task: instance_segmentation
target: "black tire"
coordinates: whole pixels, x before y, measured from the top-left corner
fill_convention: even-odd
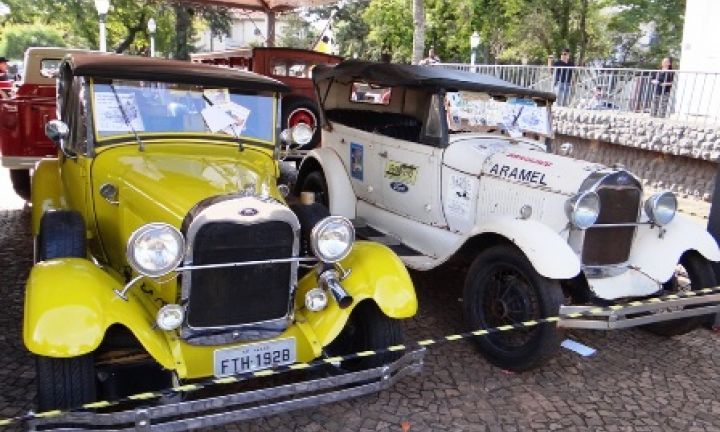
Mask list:
[[[679,291],[690,290],[697,290],[702,288],[713,287],[717,285],[713,268],[711,263],[695,252],[689,252],[684,254],[677,266],[675,275],[664,286],[665,289],[663,294],[671,294]],[[714,315],[707,315],[678,319],[667,321],[654,323],[643,326],[643,328],[655,334],[668,337],[685,334],[697,328],[702,324],[703,320],[711,319]]]
[[[40,231],[37,240],[37,257],[38,261],[42,261],[55,258],[61,258],[74,257],[81,258],[86,257],[86,248],[85,227],[84,222],[80,214],[74,211],[64,210],[58,210],[44,213],[40,223]]]
[[[29,169],[10,169],[10,179],[12,183],[13,188],[17,195],[29,202],[31,198],[31,178]]]
[[[311,141],[305,145],[298,148],[301,150],[309,150],[315,148],[319,142],[321,134],[319,124],[319,117],[318,110],[315,103],[309,99],[299,98],[289,98],[282,101],[282,129],[286,129],[300,122],[309,124],[314,128],[314,132]]]
[[[329,209],[329,196],[327,184],[325,177],[321,171],[312,171],[302,179],[301,184],[298,185],[298,195],[302,192],[311,192],[315,193],[315,202],[323,205]]]
[[[97,390],[94,361],[91,353],[82,356],[71,358],[53,358],[40,356],[36,357],[37,403],[39,411],[75,408],[83,404],[97,400]]]
[[[344,328],[335,340],[325,348],[325,352],[328,356],[332,357],[385,348],[403,343],[404,339],[401,322],[385,315],[373,301],[367,299],[356,306]],[[349,371],[357,371],[381,366],[396,360],[402,356],[402,351],[396,351],[343,361],[340,367]]]
[[[307,256],[312,254],[310,243],[310,235],[313,228],[318,222],[326,217],[331,216],[327,208],[321,204],[314,203],[309,205],[299,204],[294,204],[290,205],[291,210],[296,214],[301,226],[301,245],[300,256]]]
[[[538,274],[523,253],[515,247],[507,245],[500,245],[488,249],[479,254],[469,268],[465,283],[463,305],[465,322],[470,330],[486,329],[559,315],[559,308],[564,299],[559,282],[548,279]],[[545,323],[533,327],[497,332],[474,338],[482,353],[491,363],[501,368],[516,371],[524,371],[540,366],[556,352],[562,339],[562,332],[554,323]]]

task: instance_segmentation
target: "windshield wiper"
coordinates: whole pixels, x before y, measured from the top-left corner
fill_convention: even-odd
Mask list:
[[[132,132],[136,140],[139,145],[139,149],[141,152],[144,151],[144,144],[137,133],[132,124],[126,112],[123,107],[118,94],[115,88],[113,83],[111,82],[109,86],[113,93],[116,101],[117,102],[117,106],[121,113],[123,119]]]

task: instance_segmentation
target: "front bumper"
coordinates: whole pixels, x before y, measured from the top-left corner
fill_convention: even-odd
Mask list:
[[[568,328],[610,330],[634,327],[659,322],[702,315],[714,314],[720,312],[720,293],[706,295],[701,295],[672,299],[653,299],[645,301],[632,302],[628,305],[618,309],[608,308],[602,308],[595,306],[560,306],[558,326]]]
[[[403,377],[421,372],[425,350],[420,349],[405,354],[394,362],[381,367],[334,376],[256,390],[161,405],[154,405],[136,409],[107,413],[83,412],[72,412],[48,418],[37,418],[29,421],[29,430],[78,431],[167,431],[179,431],[219,425],[273,415],[301,408],[311,408],[319,405],[357,397],[387,389]]]

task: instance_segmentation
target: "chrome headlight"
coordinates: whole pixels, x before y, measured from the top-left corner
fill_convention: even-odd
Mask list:
[[[299,123],[291,128],[290,133],[293,144],[294,143],[302,146],[308,144],[312,139],[314,131],[308,124],[303,123]]]
[[[312,251],[319,259],[327,263],[334,263],[340,261],[348,255],[354,242],[355,236],[355,232],[351,223],[347,218],[340,216],[330,216],[323,219],[314,226],[311,232],[310,238]]]
[[[312,288],[306,293],[305,298],[305,305],[307,309],[313,312],[317,312],[323,310],[327,306],[328,302],[328,298],[326,293],[323,289],[319,288]]]
[[[656,224],[662,226],[671,222],[676,214],[678,205],[676,196],[673,192],[665,191],[653,195],[646,200],[644,205],[644,209],[649,218]]]
[[[184,256],[185,242],[181,233],[171,225],[164,223],[151,223],[138,228],[130,237],[127,247],[127,254],[128,262],[133,269],[143,275],[151,277],[158,277],[169,273],[179,266]]]
[[[180,326],[184,319],[184,310],[180,305],[174,304],[169,304],[160,308],[156,317],[156,322],[159,328],[166,331],[174,330]]]
[[[565,210],[568,218],[573,225],[580,229],[586,229],[592,226],[597,220],[600,210],[600,200],[598,194],[593,191],[586,191],[577,195],[566,202]]]

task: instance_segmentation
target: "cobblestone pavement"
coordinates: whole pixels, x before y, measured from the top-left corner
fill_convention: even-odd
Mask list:
[[[489,365],[469,341],[458,342],[429,349],[422,375],[405,379],[390,390],[377,394],[301,412],[290,413],[214,429],[229,431],[402,431],[401,422],[409,422],[410,431],[517,431],[522,430],[691,431],[720,430],[720,335],[706,330],[671,339],[665,339],[637,330],[610,332],[573,331],[568,336],[598,350],[597,354],[587,359],[564,349],[546,366],[528,373],[510,374]],[[32,259],[29,210],[11,196],[6,172],[0,170],[0,296],[2,307],[0,314],[0,418],[20,414],[32,408],[35,389],[32,357],[24,349],[21,338],[23,287]],[[430,273],[414,275],[420,301],[420,314],[406,324],[406,333],[412,340],[462,331],[458,269],[446,268]]]

